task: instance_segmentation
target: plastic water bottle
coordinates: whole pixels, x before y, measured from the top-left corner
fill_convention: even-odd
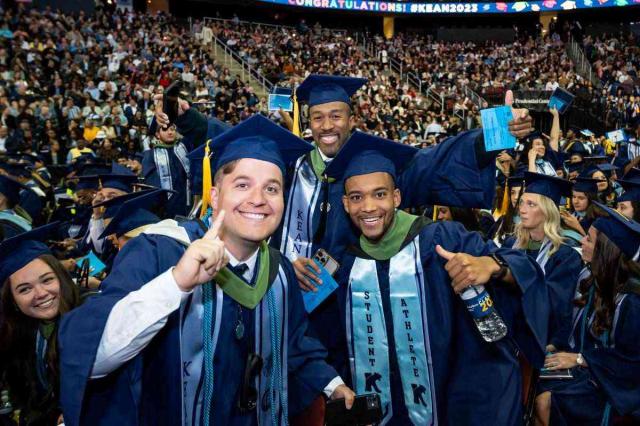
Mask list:
[[[483,285],[469,286],[461,295],[461,296],[468,310],[472,316],[479,331],[484,340],[488,342],[495,342],[505,337],[507,333],[507,326],[493,306],[493,301]]]
[[[0,416],[7,416],[7,417],[12,413],[13,409],[13,408],[9,399],[9,394],[7,390],[2,390],[0,393]]]

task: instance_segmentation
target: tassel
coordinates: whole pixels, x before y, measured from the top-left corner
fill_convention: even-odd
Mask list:
[[[500,206],[494,211],[493,216],[496,221],[499,217],[500,217],[506,214],[510,200],[510,195],[509,186],[505,184],[504,192],[503,193],[503,197]]]
[[[438,205],[434,205],[433,208],[432,220],[435,222],[437,219]]]
[[[209,145],[212,139],[208,139],[205,144],[205,154],[203,158],[202,169],[202,201],[200,213],[200,218],[206,215],[206,213],[211,201],[211,195],[210,195],[212,184],[212,177],[210,157],[210,149]]]
[[[292,132],[295,136],[299,137],[301,136],[300,123],[300,113],[299,104],[297,100],[296,90],[294,90],[293,93],[293,127]]]

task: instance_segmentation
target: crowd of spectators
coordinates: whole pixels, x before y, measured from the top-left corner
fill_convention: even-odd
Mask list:
[[[606,121],[617,128],[628,124],[632,127],[637,127],[640,123],[640,51],[637,38],[632,34],[621,34],[617,36],[604,34],[595,38],[589,36],[584,38],[583,45],[586,56],[593,65],[595,71],[602,84],[602,88],[600,93],[601,101],[606,104]]]

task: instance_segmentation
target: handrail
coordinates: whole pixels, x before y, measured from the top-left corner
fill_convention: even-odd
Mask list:
[[[228,19],[209,17],[203,17],[203,23],[210,21],[222,22],[235,24],[235,23],[251,25],[265,27],[270,27],[278,29],[283,28],[297,30],[295,26],[284,25],[280,24],[272,24],[260,22],[252,21],[247,21],[241,20],[235,21],[232,19]],[[330,30],[334,33],[343,35],[347,33],[347,29],[332,29]],[[312,29],[312,27],[309,28]]]
[[[588,79],[595,87],[600,87],[600,80],[596,77],[591,64],[586,57],[586,56],[579,44],[575,40],[570,34],[566,47],[567,52],[575,64],[577,73]]]
[[[217,51],[220,47],[225,55],[224,58],[224,65],[227,66],[231,65],[231,60],[235,60],[242,68],[242,79],[245,80],[245,71],[260,84],[265,92],[270,93],[274,85],[254,66],[253,66],[243,58],[235,51],[228,46],[220,39],[214,35],[212,40],[215,56],[217,56]]]

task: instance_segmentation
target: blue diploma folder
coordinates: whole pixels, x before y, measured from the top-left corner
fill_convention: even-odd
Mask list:
[[[554,90],[554,91],[549,101],[548,107],[550,109],[554,107],[557,109],[560,114],[564,114],[573,102],[575,96],[569,92],[559,87]]]
[[[105,264],[91,251],[89,254],[76,260],[77,267],[81,267],[85,259],[89,259],[89,275],[93,277],[99,275],[105,268]]]
[[[481,115],[482,124],[485,147],[487,151],[494,151],[511,149],[515,148],[516,142],[516,138],[508,132],[508,122],[512,120],[513,116],[511,107],[507,106],[500,107],[485,109],[480,111]]]
[[[303,300],[307,312],[310,313],[314,310],[332,293],[337,289],[338,285],[334,279],[316,259],[312,260],[318,265],[321,270],[321,273],[319,277],[322,281],[322,285],[317,285],[317,292],[310,291],[306,292],[303,292]],[[309,267],[308,268],[315,274],[315,271]]]
[[[293,104],[291,99],[289,95],[273,94],[269,94],[269,111],[277,111],[280,109],[291,112],[293,109]]]

